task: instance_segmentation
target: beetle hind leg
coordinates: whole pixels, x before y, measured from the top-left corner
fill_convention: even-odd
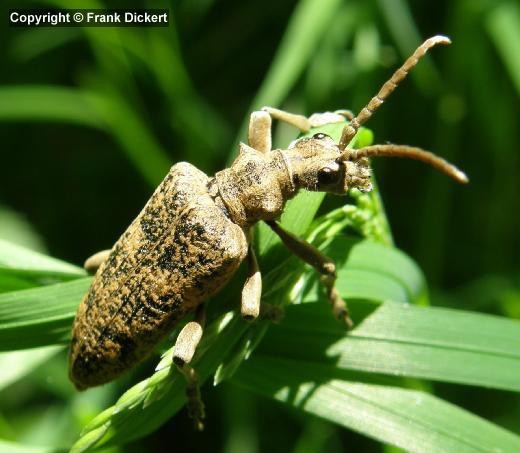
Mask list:
[[[94,275],[97,271],[100,266],[108,257],[111,251],[110,249],[108,250],[103,250],[92,255],[85,261],[83,266],[89,275]]]
[[[346,327],[350,329],[354,325],[349,315],[348,309],[346,304],[335,287],[335,282],[337,277],[334,262],[315,247],[284,229],[274,221],[266,222],[281,239],[289,250],[301,259],[315,268],[321,275],[320,281],[324,286],[335,317],[345,323]]]
[[[187,404],[188,415],[193,419],[196,430],[202,430],[204,426],[203,421],[205,417],[205,411],[204,404],[201,398],[199,383],[199,379],[196,371],[190,364],[199,343],[202,337],[205,320],[205,313],[204,306],[200,305],[197,309],[194,320],[187,323],[180,332],[175,343],[173,355],[173,361],[179,370],[184,376],[187,382],[186,394],[188,399]]]
[[[242,291],[241,302],[241,314],[243,318],[249,321],[256,319],[260,313],[260,304],[262,288],[262,282],[261,275],[254,250],[250,241],[248,249],[248,275]]]

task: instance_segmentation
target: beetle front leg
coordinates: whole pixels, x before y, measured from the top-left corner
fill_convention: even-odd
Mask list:
[[[352,120],[354,117],[353,113],[349,110],[338,110],[331,112],[314,113],[308,118],[304,116],[269,107],[263,107],[262,111],[267,112],[272,118],[289,124],[299,129],[303,133],[307,133],[312,128],[316,128],[333,123],[342,123],[346,120]]]
[[[296,127],[301,131],[305,132],[309,130],[311,126],[310,120],[303,116],[290,113],[277,109],[269,107],[263,107],[260,111],[256,111],[251,114],[250,119],[248,133],[248,142],[249,146],[258,151],[264,153],[271,151],[272,147],[272,118],[283,121]]]
[[[302,133],[308,132],[313,125],[309,119],[303,115],[295,114],[271,107],[262,107],[262,111],[267,112],[270,116],[270,117],[280,121],[282,121],[295,127],[299,129]]]
[[[196,429],[201,430],[204,428],[203,421],[205,417],[205,410],[200,393],[198,376],[194,368],[189,365],[193,357],[197,347],[202,337],[205,320],[205,310],[203,305],[199,305],[196,311],[194,320],[187,323],[178,335],[174,348],[173,357],[173,361],[187,381],[187,387],[186,392],[188,401],[187,406],[188,414],[194,421]]]
[[[261,110],[251,113],[248,132],[248,142],[249,146],[256,150],[264,153],[272,150],[272,119],[285,122],[297,128],[304,134],[314,127],[319,127],[329,123],[344,122],[345,118],[349,120],[353,118],[353,114],[348,110],[338,110],[334,112],[327,112],[314,114],[308,118],[302,115],[295,114],[271,107],[265,106]]]
[[[325,287],[328,298],[332,306],[332,310],[335,317],[341,320],[346,324],[347,328],[351,328],[353,324],[349,316],[348,308],[346,304],[335,287],[335,282],[337,277],[334,262],[315,247],[282,228],[280,225],[273,221],[266,222],[281,239],[288,249],[301,259],[315,268],[321,275],[320,280]]]
[[[248,142],[249,146],[258,151],[264,153],[271,151],[272,147],[272,136],[271,132],[272,122],[271,117],[267,111],[256,111],[251,113],[248,131]]]

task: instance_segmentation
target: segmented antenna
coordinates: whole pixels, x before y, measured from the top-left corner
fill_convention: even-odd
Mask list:
[[[344,150],[351,141],[357,132],[360,126],[368,120],[384,101],[395,89],[402,80],[407,76],[409,72],[427,52],[431,48],[439,44],[451,44],[450,39],[444,36],[438,35],[428,39],[421,45],[414,52],[399,69],[395,71],[391,78],[385,82],[379,91],[359,113],[356,117],[351,120],[344,128],[342,132],[342,136],[339,143],[340,150]]]
[[[405,157],[421,161],[428,164],[449,176],[460,183],[466,183],[469,181],[465,173],[444,159],[432,153],[416,147],[389,144],[387,145],[377,145],[367,146],[359,149],[345,150],[342,155],[342,160],[351,160],[355,161],[364,157],[382,156],[395,157]]]

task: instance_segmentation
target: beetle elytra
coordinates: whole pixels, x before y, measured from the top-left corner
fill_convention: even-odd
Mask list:
[[[247,144],[240,144],[240,153],[231,166],[211,178],[187,162],[174,165],[141,212],[110,250],[95,255],[85,263],[86,269],[97,273],[91,287],[81,303],[74,323],[70,355],[70,376],[77,388],[82,389],[108,382],[148,356],[159,342],[167,337],[177,323],[190,313],[195,311],[195,318],[186,324],[178,335],[174,349],[174,362],[188,380],[189,409],[198,427],[202,426],[204,411],[198,395],[197,376],[190,363],[202,335],[204,324],[203,304],[228,282],[243,260],[248,257],[249,271],[242,291],[241,312],[246,320],[259,317],[262,287],[261,276],[251,241],[251,228],[259,221],[265,221],[291,251],[319,272],[334,314],[348,326],[352,324],[345,304],[335,287],[336,273],[334,263],[316,248],[286,231],[277,222],[287,201],[296,195],[299,189],[345,194],[350,188],[371,191],[369,157],[381,155],[407,157],[424,161],[462,183],[468,182],[466,176],[451,164],[429,152],[413,147],[387,144],[368,146],[355,150],[348,147],[361,125],[365,123],[431,47],[451,42],[446,37],[436,36],[425,41],[390,78],[356,117],[346,110],[313,115],[308,118],[267,107],[251,115]],[[271,150],[271,119],[283,120],[303,131],[331,122],[345,122],[339,144],[323,133],[297,140],[286,149]]]

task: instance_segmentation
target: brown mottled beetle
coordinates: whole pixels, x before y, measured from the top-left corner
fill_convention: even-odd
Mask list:
[[[81,303],[74,323],[70,355],[70,377],[79,390],[108,382],[148,356],[154,349],[188,313],[195,311],[195,318],[182,329],[176,341],[173,360],[188,380],[191,415],[200,427],[204,409],[199,399],[195,372],[189,365],[201,337],[204,322],[203,303],[227,283],[245,258],[249,255],[249,273],[242,292],[241,313],[245,319],[255,319],[260,312],[261,277],[250,241],[250,229],[259,221],[265,221],[282,240],[289,249],[319,272],[336,317],[351,325],[346,305],[334,287],[336,276],[334,263],[314,247],[284,230],[276,221],[283,211],[286,201],[295,196],[299,189],[342,194],[354,187],[368,192],[371,188],[368,157],[380,155],[407,157],[427,162],[462,183],[468,181],[464,174],[441,158],[418,148],[394,145],[374,145],[355,150],[347,148],[359,129],[405,77],[408,72],[432,46],[450,43],[447,37],[436,36],[425,41],[382,87],[379,92],[356,117],[346,111],[311,115],[310,119],[268,107],[252,114],[249,127],[248,145],[241,144],[239,155],[230,167],[210,177],[188,163],[175,164],[141,212],[111,250],[96,254],[84,264],[89,271],[97,271],[93,284]],[[339,145],[324,133],[297,140],[286,150],[271,150],[271,118],[288,122],[303,131],[328,123],[349,121],[344,127]]]

